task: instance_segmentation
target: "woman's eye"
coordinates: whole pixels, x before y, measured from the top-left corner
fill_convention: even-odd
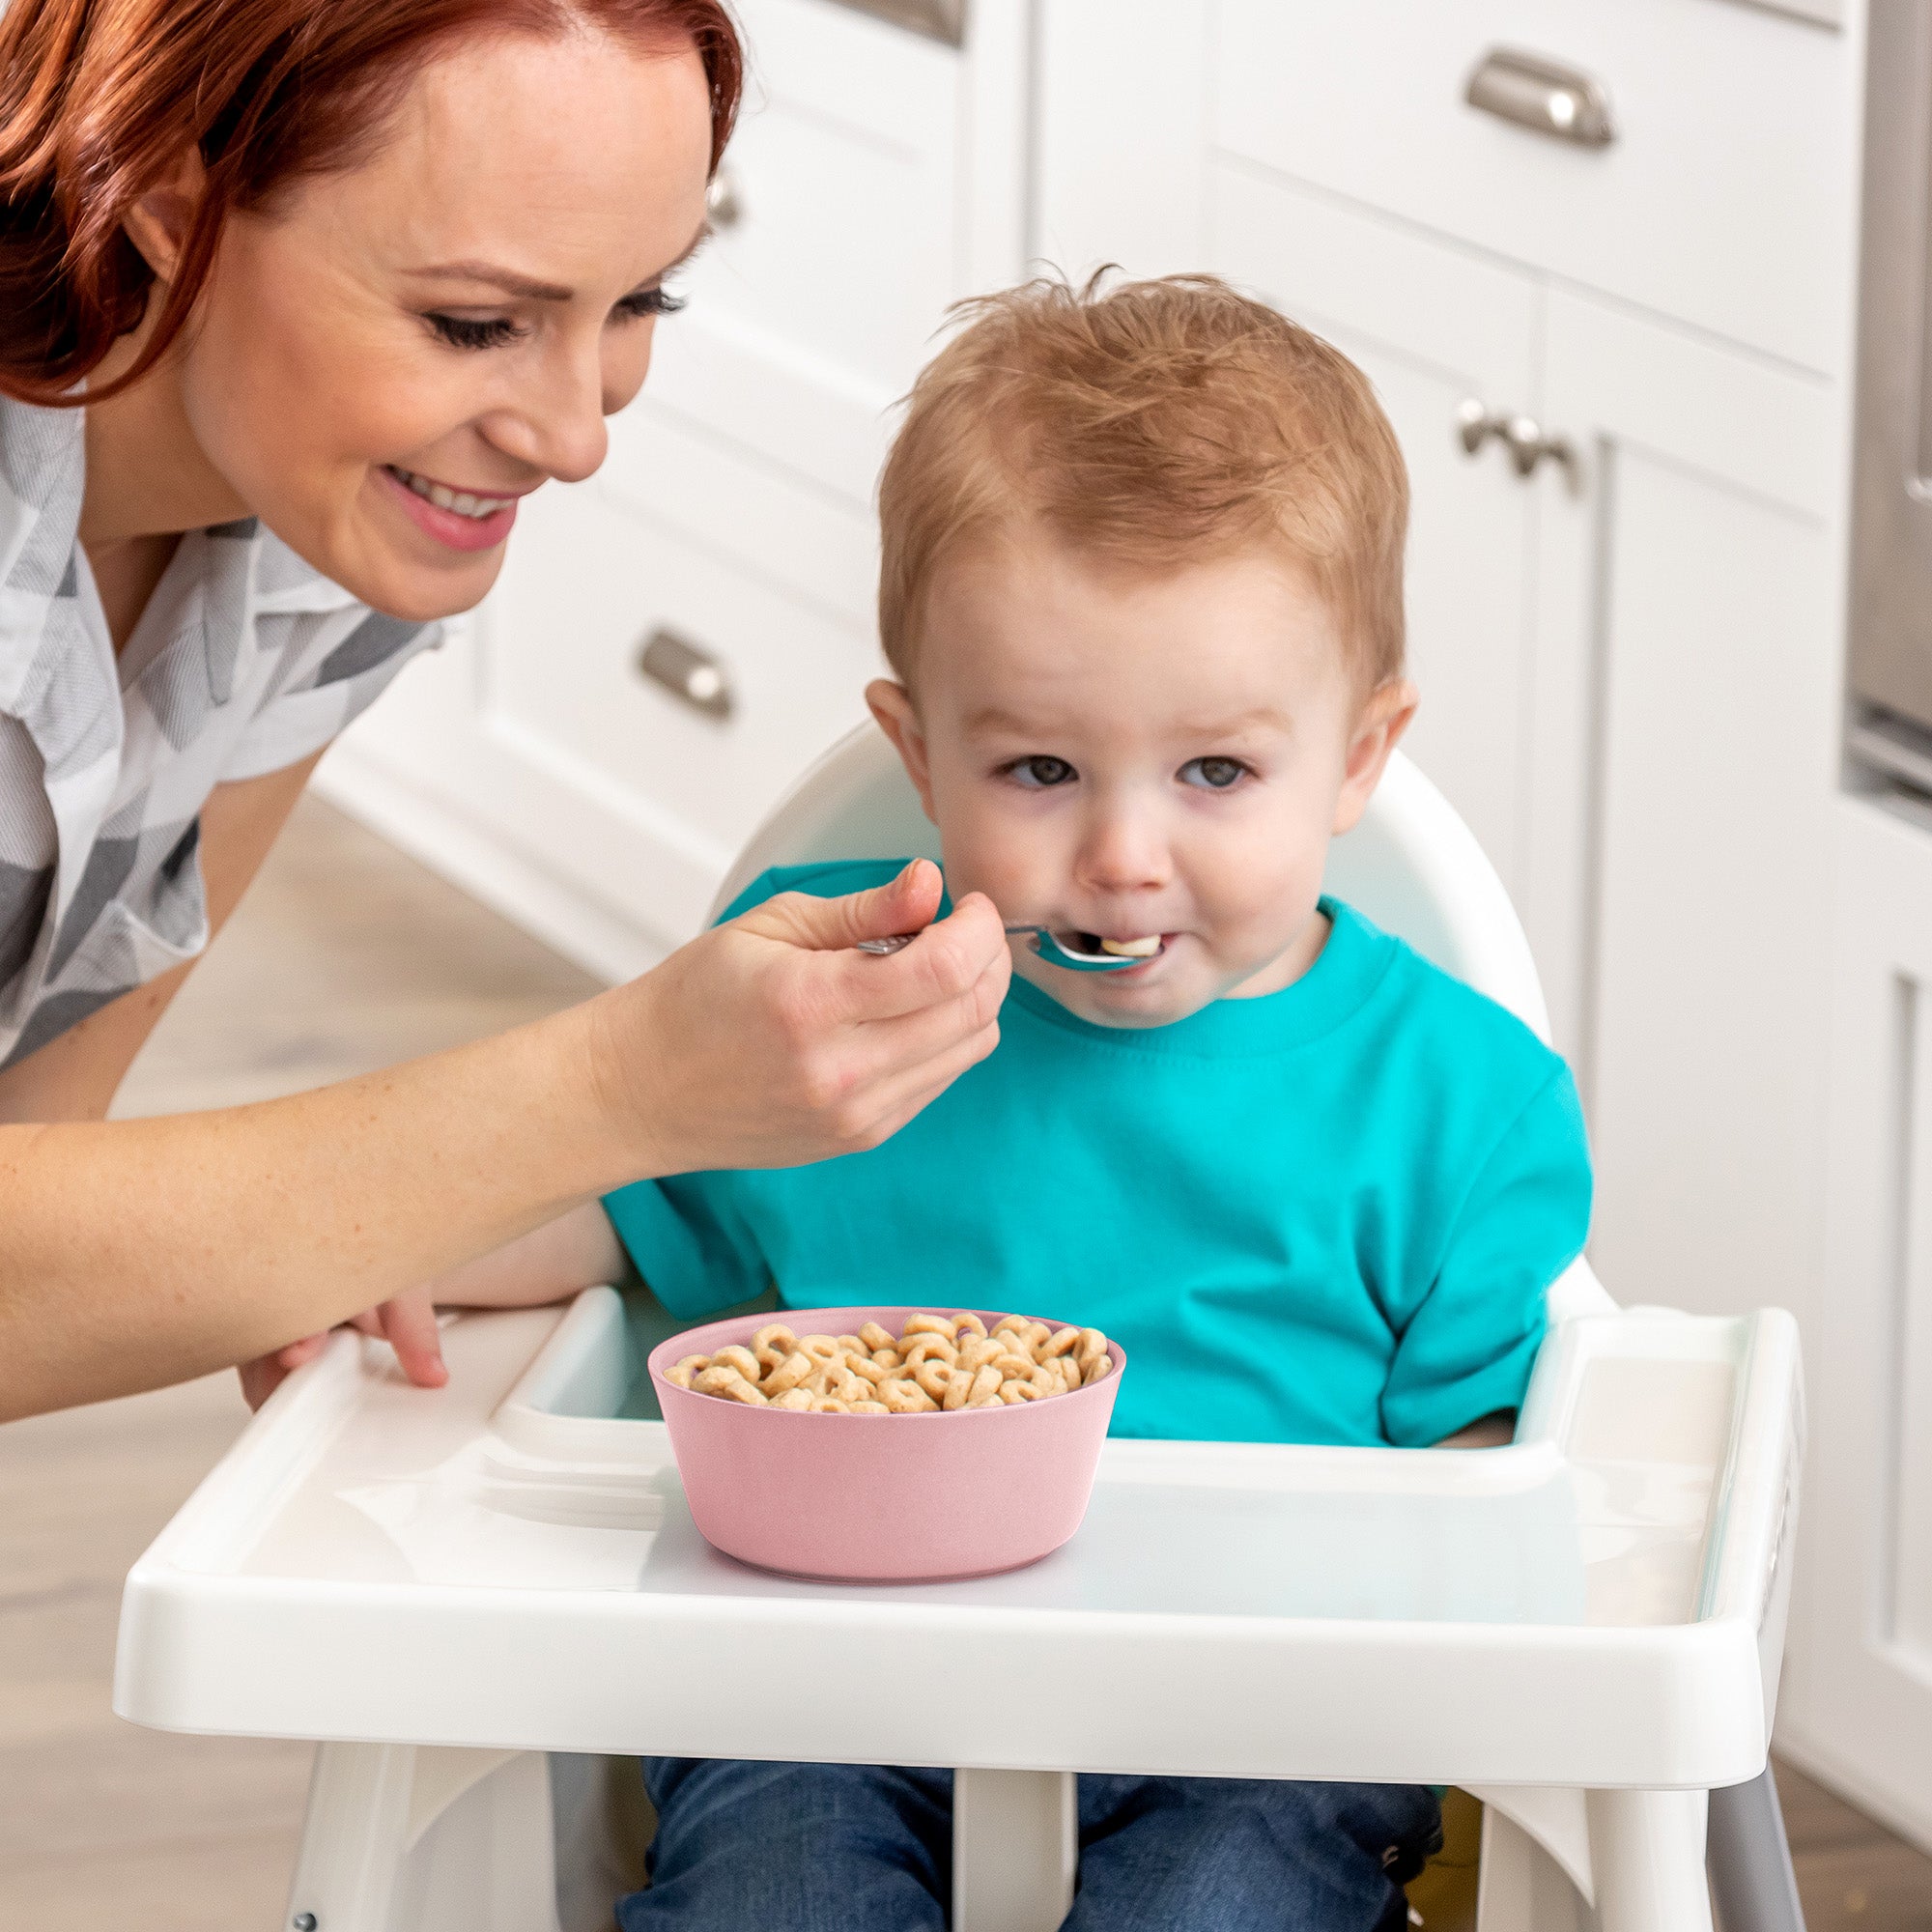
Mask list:
[[[620,299],[612,312],[626,321],[675,314],[686,306],[686,300],[660,287],[638,291]]]
[[[506,317],[469,318],[431,311],[425,318],[438,336],[452,347],[468,350],[481,350],[502,346],[517,339],[523,331],[515,322]]]
[[[1016,782],[1026,788],[1047,788],[1062,785],[1073,780],[1076,775],[1070,764],[1055,755],[1037,755],[1019,760],[1008,768],[1008,774]]]
[[[1231,788],[1249,773],[1249,768],[1239,760],[1222,756],[1208,756],[1193,760],[1182,767],[1179,775],[1184,782],[1202,787],[1219,790]]]

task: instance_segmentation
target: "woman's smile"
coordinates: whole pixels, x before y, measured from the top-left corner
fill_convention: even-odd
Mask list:
[[[382,465],[377,471],[387,491],[416,526],[437,541],[458,551],[472,552],[492,549],[505,542],[514,524],[518,499],[527,492],[487,495],[458,490],[394,465]]]

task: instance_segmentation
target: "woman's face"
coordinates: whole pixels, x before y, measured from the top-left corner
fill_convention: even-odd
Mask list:
[[[428,67],[366,163],[298,185],[269,211],[232,217],[176,370],[184,412],[201,454],[246,506],[309,562],[373,608],[409,619],[445,615],[474,606],[496,580],[519,498],[550,479],[582,480],[598,469],[608,446],[603,417],[628,404],[643,382],[665,276],[701,238],[711,136],[706,79],[694,48],[648,56],[586,29],[550,43],[518,38],[469,45]]]

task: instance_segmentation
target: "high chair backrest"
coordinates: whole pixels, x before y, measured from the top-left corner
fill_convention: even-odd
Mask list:
[[[1398,750],[1360,825],[1331,847],[1324,887],[1444,969],[1493,999],[1548,1039],[1548,1012],[1529,947],[1507,893],[1472,834],[1435,785]],[[745,847],[720,893],[713,915],[766,867],[849,858],[939,857],[938,838],[890,745],[875,725],[857,727],[812,765],[774,808]]]

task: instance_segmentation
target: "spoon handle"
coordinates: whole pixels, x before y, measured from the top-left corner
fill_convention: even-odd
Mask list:
[[[913,932],[857,941],[856,950],[877,955],[889,955],[901,950],[919,935]],[[1030,935],[1037,934],[1043,929],[1036,924],[1014,924],[1004,927],[1008,934]]]
[[[1093,955],[1074,952],[1062,945],[1047,927],[1035,923],[1006,924],[1006,933],[1030,938],[1037,953],[1050,964],[1074,972],[1104,973],[1122,971],[1144,963],[1141,958],[1122,955]],[[857,950],[875,954],[895,953],[912,941],[916,934],[901,934],[857,942]]]

